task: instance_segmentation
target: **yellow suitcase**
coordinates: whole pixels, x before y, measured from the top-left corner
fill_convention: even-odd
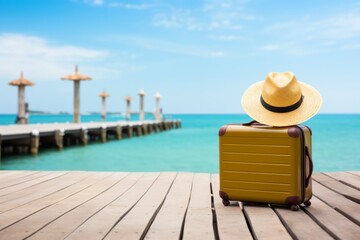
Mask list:
[[[311,155],[312,151],[311,134],[311,130],[307,126],[301,125],[286,127],[273,127],[259,124],[255,122],[245,124],[233,124],[222,126],[219,131],[219,156],[220,196],[223,200],[225,206],[229,205],[229,201],[233,200],[245,202],[256,202],[288,205],[294,210],[298,210],[300,204],[304,203],[306,207],[311,205],[310,199],[312,196],[311,176],[313,168]]]

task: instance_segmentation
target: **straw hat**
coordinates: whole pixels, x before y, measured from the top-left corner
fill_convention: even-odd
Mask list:
[[[315,115],[320,109],[322,102],[322,98],[319,92],[310,85],[298,81],[292,72],[288,72],[280,73],[272,72],[267,75],[266,80],[255,83],[244,92],[242,99],[242,106],[245,112],[258,122],[273,126],[285,126],[296,125],[309,119]]]

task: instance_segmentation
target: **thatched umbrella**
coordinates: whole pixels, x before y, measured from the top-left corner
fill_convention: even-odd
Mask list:
[[[79,74],[78,70],[78,66],[76,64],[75,69],[75,74],[71,75],[71,74],[65,76],[60,79],[65,80],[69,80],[74,81],[74,121],[75,123],[79,123],[80,121],[80,81],[85,80],[91,80],[92,78],[88,76]]]
[[[99,94],[98,96],[101,97],[102,101],[102,110],[101,115],[102,121],[106,121],[106,98],[111,96],[104,90],[104,91]]]
[[[130,96],[126,96],[128,97],[125,97],[126,105],[126,120],[129,121],[131,117],[131,108],[130,110],[131,101],[133,100]]]
[[[155,95],[156,105],[155,114],[155,118],[158,122],[159,121],[162,119],[160,105],[160,100],[162,97],[158,91]]]
[[[33,86],[34,84],[30,81],[24,78],[23,73],[22,71],[20,77],[21,78],[9,82],[9,85],[16,86],[18,87],[18,113],[16,123],[19,124],[24,124],[28,121],[26,116],[25,97],[25,86]]]
[[[140,107],[139,116],[139,120],[142,121],[144,120],[144,99],[145,93],[143,89],[140,89],[139,93],[138,93],[140,97]]]

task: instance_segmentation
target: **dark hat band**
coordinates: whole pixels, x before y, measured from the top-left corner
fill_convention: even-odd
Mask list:
[[[300,107],[303,101],[304,96],[302,94],[299,100],[295,104],[288,106],[283,107],[279,107],[273,106],[265,102],[261,94],[260,100],[263,107],[268,110],[272,112],[281,113],[285,113],[293,111]]]

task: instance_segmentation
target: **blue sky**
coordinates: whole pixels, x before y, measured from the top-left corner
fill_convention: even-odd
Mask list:
[[[26,99],[30,104],[30,110],[56,111],[73,111],[73,82],[59,80],[64,75],[73,73],[75,64],[79,65],[80,72],[93,77],[92,81],[81,82],[81,112],[100,111],[100,98],[96,95],[105,89],[112,96],[107,100],[108,111],[124,111],[125,105],[124,96],[129,95],[134,98],[132,108],[137,111],[139,103],[137,94],[142,87],[147,94],[145,98],[145,110],[153,111],[155,104],[154,94],[159,91],[163,97],[161,104],[165,113],[243,113],[240,102],[241,96],[245,89],[253,83],[262,80],[271,71],[293,71],[298,79],[317,88],[323,97],[322,113],[360,113],[360,1],[311,0],[297,1],[255,0],[145,0],[34,0],[30,1],[12,0],[0,0],[0,113],[16,113],[17,90],[6,83],[18,77],[21,72],[37,85],[26,88]]]

